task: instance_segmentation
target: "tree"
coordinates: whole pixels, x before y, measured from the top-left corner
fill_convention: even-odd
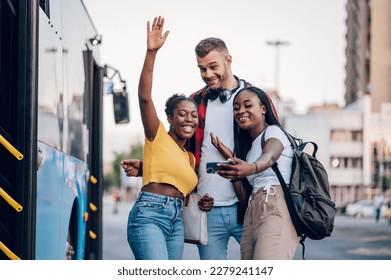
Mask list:
[[[142,159],[143,155],[143,144],[139,143],[131,145],[130,150],[128,153],[114,153],[115,157],[115,158],[112,163],[113,165],[113,171],[109,173],[104,176],[104,187],[106,190],[113,186],[117,186],[119,189],[121,186],[121,182],[120,180],[121,172],[123,172],[121,165],[120,167],[120,162],[124,159]]]

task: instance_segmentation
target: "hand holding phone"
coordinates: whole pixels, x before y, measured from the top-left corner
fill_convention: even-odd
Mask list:
[[[233,165],[235,163],[227,161],[222,161],[224,162],[208,162],[206,165],[206,172],[212,174],[216,172],[216,171],[223,170],[227,170],[229,169],[222,167],[224,166],[221,166],[217,165],[221,163],[225,164],[229,164]]]

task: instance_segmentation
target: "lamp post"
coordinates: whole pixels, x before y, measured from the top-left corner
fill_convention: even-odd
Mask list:
[[[266,44],[275,48],[275,88],[276,92],[278,92],[279,80],[279,52],[280,46],[288,46],[289,44],[290,43],[286,41],[277,40],[273,41],[267,41]]]

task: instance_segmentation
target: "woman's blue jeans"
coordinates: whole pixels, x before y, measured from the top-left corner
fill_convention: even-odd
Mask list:
[[[140,192],[138,198],[129,214],[127,232],[128,242],[134,255],[136,260],[175,260],[182,259],[184,247],[184,228],[182,218],[183,200],[178,198],[174,198],[147,192]]]

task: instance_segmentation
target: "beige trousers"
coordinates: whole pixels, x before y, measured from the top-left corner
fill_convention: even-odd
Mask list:
[[[243,231],[240,245],[241,251],[241,260],[289,260],[293,258],[300,239],[297,235],[291,220],[284,197],[283,191],[281,186],[274,186],[269,190],[269,194],[262,189],[253,194],[251,202],[246,211],[243,228]]]

